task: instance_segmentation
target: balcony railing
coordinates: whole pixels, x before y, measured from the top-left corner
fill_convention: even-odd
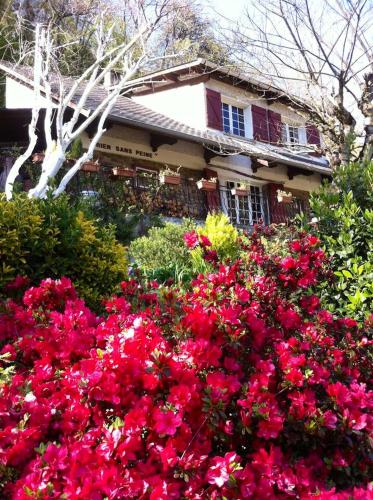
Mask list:
[[[231,188],[220,185],[214,192],[205,192],[197,188],[196,178],[181,177],[179,185],[160,184],[158,176],[141,173],[132,178],[120,177],[116,178],[104,172],[90,173],[80,171],[70,186],[70,190],[75,194],[82,194],[103,199],[111,205],[130,212],[141,211],[145,213],[178,218],[187,217],[203,221],[209,211],[221,211],[227,214],[233,224],[239,227],[248,229],[257,223],[284,222],[292,218],[303,209],[299,199],[285,206],[277,203],[274,210],[269,204],[267,195],[258,186],[251,186],[246,196],[240,196],[232,195]]]

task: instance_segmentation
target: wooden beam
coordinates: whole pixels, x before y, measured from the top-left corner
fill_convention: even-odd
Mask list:
[[[299,175],[309,176],[313,175],[313,172],[312,171],[296,167],[289,166],[288,165],[287,170],[288,179],[291,180],[296,176]]]
[[[227,156],[219,152],[206,148],[204,148],[204,158],[207,164],[209,164],[212,158],[219,156],[222,157]]]
[[[153,152],[156,152],[160,146],[167,144],[168,145],[173,145],[177,142],[178,138],[170,137],[165,135],[153,133],[151,133],[150,136],[150,145],[152,149]]]
[[[97,130],[98,122],[100,120],[96,119],[95,119],[87,126],[86,131],[88,135],[88,136],[91,140],[94,136]],[[104,127],[106,131],[111,129],[113,125],[113,123],[112,122],[107,120],[108,121],[105,121]]]
[[[139,89],[138,91],[134,90],[132,94],[139,96],[148,94],[154,92],[167,90],[179,87],[179,86],[188,84],[189,85],[194,85],[205,82],[211,77],[206,74],[193,78],[174,81],[169,81],[165,80],[161,83],[155,81],[152,83],[144,83],[144,88]],[[149,86],[149,88],[145,88],[145,86]]]
[[[256,160],[260,165],[265,167],[269,167],[269,161],[264,159],[258,158]]]
[[[259,169],[263,167],[263,165],[257,161],[257,158],[250,157],[251,159],[251,166],[253,173],[256,173],[258,170]]]
[[[279,166],[279,164],[273,161],[263,159],[259,158],[252,158],[252,168],[254,173],[257,172],[258,169],[263,167],[272,168]]]
[[[164,75],[164,77],[165,79],[175,83],[180,81],[179,80],[179,79],[177,75],[173,74],[168,74]]]
[[[330,175],[326,174],[320,174],[321,178],[321,181],[327,180],[329,182],[331,181],[332,177],[331,173]]]

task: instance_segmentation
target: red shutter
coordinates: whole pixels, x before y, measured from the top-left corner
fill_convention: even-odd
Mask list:
[[[278,144],[281,142],[282,134],[282,129],[281,114],[275,112],[271,110],[268,110],[269,137],[270,142],[273,144]]]
[[[260,141],[269,142],[269,130],[267,116],[267,110],[261,107],[252,104],[252,108],[253,131],[253,135],[254,139]]]
[[[220,194],[218,180],[217,182],[217,189],[214,191],[210,192],[206,192],[206,198],[208,210],[210,212],[217,212],[221,211]],[[217,180],[218,176],[217,172],[212,170],[208,168],[204,168],[204,177],[207,179],[216,178]]]
[[[268,193],[268,200],[270,216],[270,223],[285,223],[287,220],[287,214],[286,209],[283,203],[279,203],[277,197],[277,190],[282,190],[285,188],[280,184],[270,183],[267,185]]]
[[[222,116],[222,112],[221,97],[220,93],[210,89],[206,89],[207,118],[207,126],[219,130],[223,130]]]
[[[309,124],[306,127],[307,139],[307,143],[309,144],[313,144],[319,146],[321,145],[319,132],[315,125]]]

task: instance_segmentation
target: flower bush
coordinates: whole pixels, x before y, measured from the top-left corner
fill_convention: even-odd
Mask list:
[[[310,291],[322,276],[324,256],[315,237],[303,233],[289,243],[287,255],[278,257],[266,254],[259,232],[246,245],[243,258],[228,265],[220,265],[211,257],[209,240],[190,233],[185,239],[191,247],[198,245],[215,266],[213,273],[198,276],[187,293],[153,283],[145,285],[133,280],[122,283],[122,294],[107,301],[107,317],[96,317],[77,296],[69,280],[47,280],[25,292],[21,304],[8,300],[1,315],[1,328],[0,471],[3,497],[17,499],[40,498],[98,499],[148,498],[153,500],[179,498],[202,499],[278,498],[363,499],[373,498],[371,449],[372,429],[372,365],[370,355],[373,320],[368,320],[362,329],[350,318],[337,319],[321,308],[318,298]]]
[[[161,282],[172,280],[180,284],[187,284],[200,273],[205,273],[211,271],[211,267],[202,246],[198,246],[198,240],[207,239],[210,243],[210,254],[215,256],[221,263],[228,259],[233,260],[237,257],[240,249],[238,231],[229,221],[228,217],[220,212],[215,214],[208,214],[204,226],[198,226],[189,219],[184,219],[182,224],[166,223],[164,227],[150,229],[147,235],[134,240],[129,247],[129,253],[141,274],[151,279],[156,279]],[[187,238],[190,233],[193,243],[186,248],[184,234]]]

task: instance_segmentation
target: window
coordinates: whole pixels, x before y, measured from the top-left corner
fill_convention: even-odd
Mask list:
[[[226,210],[228,216],[233,224],[241,226],[248,226],[256,224],[263,219],[262,198],[260,186],[250,186],[248,196],[238,196],[232,195],[231,190],[239,185],[239,182],[228,181],[226,192],[222,193],[225,198],[226,203],[222,205]]]
[[[153,186],[158,183],[158,174],[156,171],[149,169],[141,167],[136,167],[136,186],[140,188],[148,188]]]
[[[226,103],[222,103],[223,130],[225,132],[244,137],[245,135],[244,113],[243,109]]]
[[[300,140],[299,127],[294,126],[287,124],[283,124],[282,135],[282,139],[283,143],[290,144],[299,144]]]

